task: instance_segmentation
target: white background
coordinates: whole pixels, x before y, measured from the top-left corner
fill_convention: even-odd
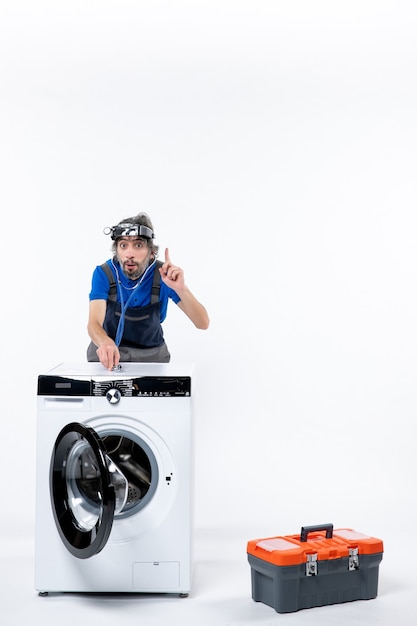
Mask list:
[[[16,530],[32,537],[35,504],[34,483],[37,374],[63,361],[86,361],[88,298],[92,269],[110,256],[110,241],[101,230],[144,209],[152,216],[161,252],[168,246],[174,262],[184,268],[187,284],[210,312],[210,330],[198,331],[172,303],[163,329],[174,361],[196,363],[196,528],[245,529],[241,550],[245,558],[245,541],[260,536],[297,533],[302,525],[331,522],[386,539],[382,570],[390,581],[390,560],[396,560],[416,527],[414,421],[416,413],[416,292],[417,48],[415,3],[401,0],[310,1],[306,0],[206,1],[17,1],[0,4],[0,197],[3,250],[1,325],[2,431],[1,471],[4,481],[0,527],[4,538]],[[404,584],[391,573],[394,586]]]

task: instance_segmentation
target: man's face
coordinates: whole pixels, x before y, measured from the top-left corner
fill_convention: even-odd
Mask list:
[[[117,258],[125,275],[130,279],[135,280],[141,276],[148,265],[151,252],[147,245],[146,239],[135,236],[127,236],[117,239]]]

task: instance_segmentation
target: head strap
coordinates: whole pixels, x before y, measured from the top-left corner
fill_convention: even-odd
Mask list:
[[[154,232],[150,228],[146,226],[141,224],[129,223],[121,223],[114,226],[105,228],[104,231],[105,234],[110,234],[111,238],[114,240],[121,237],[132,236],[142,236],[151,239],[155,238]]]

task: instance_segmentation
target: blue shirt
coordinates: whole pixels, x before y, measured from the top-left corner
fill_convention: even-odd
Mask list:
[[[129,307],[137,307],[146,306],[150,304],[154,270],[153,264],[138,280],[132,280],[126,277],[118,263],[114,263],[110,258],[107,263],[110,267],[115,278],[117,287],[117,301],[121,303],[120,296],[120,288],[122,288],[123,299],[125,304],[131,296]],[[100,299],[107,301],[110,293],[110,283],[103,269],[98,265],[94,271],[92,277],[92,285],[89,297],[89,301]],[[160,322],[162,323],[166,317],[169,298],[177,304],[181,300],[177,293],[165,285],[161,279],[160,288]]]

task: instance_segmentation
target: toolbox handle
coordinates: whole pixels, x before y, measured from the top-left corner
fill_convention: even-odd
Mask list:
[[[323,525],[318,525],[306,526],[301,528],[300,539],[301,542],[306,542],[309,533],[313,532],[326,531],[326,539],[331,539],[333,535],[333,524],[321,524]]]

